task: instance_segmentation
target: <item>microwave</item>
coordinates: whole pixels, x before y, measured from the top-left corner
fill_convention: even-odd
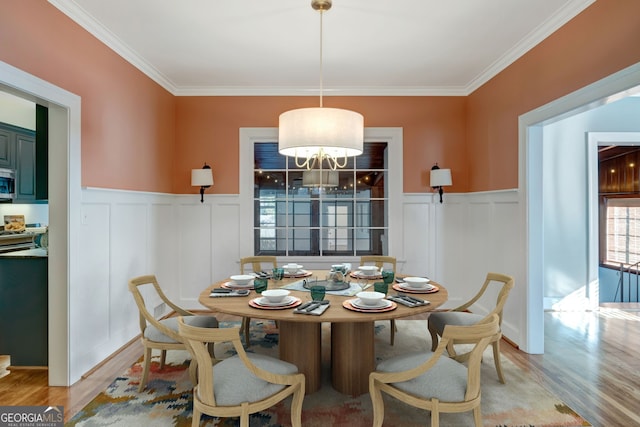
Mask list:
[[[10,169],[6,169],[0,168],[0,202],[5,202],[12,201],[15,197],[15,170]]]

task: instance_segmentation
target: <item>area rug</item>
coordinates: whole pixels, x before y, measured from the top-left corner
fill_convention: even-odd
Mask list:
[[[137,393],[142,367],[140,360],[120,376],[67,423],[66,427],[118,426],[123,427],[144,426],[163,427],[168,426],[191,427],[192,387],[187,370],[189,353],[181,351],[170,351],[167,355],[168,364],[159,372],[159,356],[154,357],[147,389],[141,393]],[[528,374],[503,357],[503,368],[507,383],[502,385],[497,379],[490,347],[484,355],[482,370],[482,404],[483,424],[487,427],[529,427],[590,426],[590,424],[540,385]],[[355,398],[341,394],[331,387],[329,370],[330,338],[328,325],[323,325],[323,385],[320,391],[304,396],[302,425],[306,427],[356,427],[372,425],[372,409],[369,393]],[[376,323],[376,356],[379,360],[408,352],[430,350],[431,342],[424,320],[398,320],[394,347],[389,345],[389,322]],[[430,425],[430,413],[413,407],[383,394],[385,401],[385,413],[384,426],[407,427]],[[277,356],[278,333],[273,322],[253,321],[251,329],[251,346],[248,351]],[[290,426],[290,397],[267,411],[251,416],[250,427]],[[441,414],[440,426],[466,427],[474,425],[471,412],[459,414]],[[230,427],[239,425],[238,418],[216,418],[203,416],[200,426]],[[222,345],[216,347],[216,357],[223,358],[232,355],[232,348]],[[222,322],[221,327],[239,326],[233,322]]]

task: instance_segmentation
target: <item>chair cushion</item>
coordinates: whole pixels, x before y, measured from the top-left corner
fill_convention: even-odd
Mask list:
[[[475,324],[484,318],[484,316],[466,312],[455,312],[437,312],[429,314],[429,325],[434,326],[438,332],[439,335],[442,335],[445,326],[448,325],[469,326]]]
[[[397,388],[408,393],[427,399],[435,398],[445,402],[459,402],[464,401],[467,385],[467,367],[445,356],[439,358],[435,365],[422,375],[408,381],[392,384]],[[382,372],[400,372],[416,367],[423,363],[434,354],[430,352],[422,352],[398,356],[381,362],[375,370]]]
[[[270,383],[259,378],[249,371],[240,358],[236,355],[218,362],[213,368],[214,382],[214,394],[217,406],[236,406],[243,402],[254,402],[265,399],[283,389],[284,385]],[[297,366],[268,356],[251,353],[247,355],[252,362],[261,369],[277,374],[293,374],[298,372]]]
[[[212,316],[201,315],[196,315],[192,316],[184,316],[185,323],[194,326],[206,328],[214,328],[218,327],[218,322],[216,318]],[[177,341],[159,331],[154,325],[148,325],[145,331],[144,335],[146,339],[157,342],[172,343],[176,343]],[[159,322],[179,334],[178,323],[178,317],[171,317],[169,318],[160,320]]]

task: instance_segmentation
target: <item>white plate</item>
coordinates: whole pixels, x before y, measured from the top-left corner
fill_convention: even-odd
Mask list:
[[[399,283],[399,286],[404,289],[409,290],[430,290],[434,288],[434,286],[428,283],[427,282],[424,286],[418,287],[411,286],[406,283],[407,282],[401,282],[403,283]]]
[[[296,300],[293,296],[289,295],[284,298],[283,301],[277,303],[273,303],[269,302],[267,298],[263,297],[257,298],[254,300],[256,304],[263,306],[275,307],[284,306],[291,304]]]
[[[377,276],[381,276],[381,274],[379,271],[371,273],[372,274],[358,270],[354,273],[354,274],[359,277],[364,278],[368,277],[372,278]]]
[[[296,276],[308,274],[308,271],[303,269],[301,269],[294,273],[287,273],[286,270],[284,274],[290,276]]]
[[[385,299],[381,299],[379,304],[374,306],[370,305],[363,304],[361,300],[357,298],[352,301],[352,305],[357,308],[362,309],[381,309],[386,308],[392,305],[391,301]]]
[[[244,289],[253,289],[253,284],[252,280],[248,285],[239,285],[232,281],[228,281],[223,284],[222,287],[230,289],[239,289],[237,290]]]

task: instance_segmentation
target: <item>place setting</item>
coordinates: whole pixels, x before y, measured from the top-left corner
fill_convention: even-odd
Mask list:
[[[351,311],[364,312],[382,312],[391,311],[397,308],[397,304],[393,301],[389,300],[385,298],[386,294],[382,292],[374,291],[363,291],[356,294],[356,298],[343,301],[343,307]]]
[[[252,299],[249,302],[249,306],[260,309],[287,309],[299,306],[302,302],[300,298],[290,295],[289,290],[279,289],[273,289],[269,290],[266,290],[259,292],[260,296]]]
[[[226,289],[237,290],[250,290],[254,288],[254,280],[257,277],[253,275],[230,275],[230,280],[222,284],[221,287]]]
[[[367,279],[371,280],[382,279],[382,274],[381,269],[375,266],[359,266],[358,269],[350,273],[350,276],[357,279]]]
[[[393,284],[393,289],[399,292],[413,293],[420,294],[426,294],[438,292],[439,288],[436,286],[431,284],[429,278],[417,277],[407,277],[400,279],[401,278],[396,279],[396,283]]]
[[[312,272],[303,269],[303,265],[295,264],[283,264],[284,276],[286,278],[302,278],[311,276]]]

